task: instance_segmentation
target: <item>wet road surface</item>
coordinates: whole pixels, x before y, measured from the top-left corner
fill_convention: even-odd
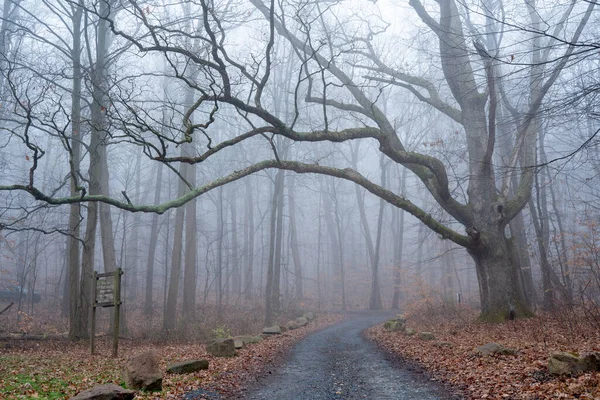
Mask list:
[[[294,346],[286,362],[274,369],[271,374],[259,381],[258,385],[242,397],[246,399],[263,400],[271,399],[284,400],[355,399],[447,399],[451,397],[438,386],[428,381],[420,374],[407,370],[399,361],[395,361],[362,336],[362,331],[395,315],[388,313],[356,313],[351,315],[348,320],[310,335]]]

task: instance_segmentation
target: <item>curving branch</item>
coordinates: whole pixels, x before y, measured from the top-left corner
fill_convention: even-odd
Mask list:
[[[464,110],[475,99],[480,96],[474,76],[470,60],[470,53],[467,47],[460,17],[456,4],[453,0],[447,0],[439,1],[440,9],[440,23],[435,22],[425,9],[422,3],[418,0],[410,0],[409,3],[419,16],[433,31],[439,39],[440,53],[442,60],[442,69],[449,87],[454,97]]]
[[[176,199],[157,205],[135,205],[128,201],[124,202],[104,195],[88,195],[58,198],[47,195],[35,187],[20,185],[0,186],[0,191],[23,191],[31,195],[37,200],[54,205],[70,204],[84,202],[102,202],[130,212],[145,212],[162,214],[170,209],[180,207],[195,198],[234,181],[263,170],[270,169],[280,169],[292,171],[299,173],[308,173],[328,175],[354,182],[385,201],[410,213],[443,238],[465,247],[471,247],[476,245],[470,237],[460,234],[445,226],[423,210],[405,198],[394,193],[372,182],[356,171],[349,168],[342,169],[314,164],[308,164],[292,161],[265,160],[234,172],[221,178],[214,180],[207,184],[193,189],[186,194]]]
[[[449,182],[445,166],[439,159],[428,155],[406,151],[396,134],[390,134],[382,129],[374,127],[351,128],[338,131],[327,130],[304,132],[297,132],[290,129],[280,120],[265,110],[250,105],[236,98],[222,98],[221,100],[230,104],[241,110],[255,115],[273,125],[275,133],[296,141],[311,142],[327,141],[339,143],[350,140],[370,138],[378,141],[380,145],[380,151],[397,163],[401,164],[417,175],[443,209],[460,222],[468,226],[472,224],[473,217],[470,208],[455,200],[451,195],[449,188]]]
[[[455,121],[455,122],[462,123],[462,111],[441,100],[437,91],[432,84],[424,79],[393,71],[392,79],[388,79],[367,75],[363,77],[370,80],[393,85],[409,90],[417,99],[432,106]],[[415,86],[419,86],[427,90],[429,97],[424,96]]]

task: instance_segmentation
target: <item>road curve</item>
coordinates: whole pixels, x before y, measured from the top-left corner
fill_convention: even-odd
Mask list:
[[[439,387],[424,379],[422,375],[407,370],[400,362],[392,360],[372,343],[363,337],[362,331],[385,320],[395,314],[383,313],[354,313],[345,321],[310,335],[294,346],[286,362],[274,369],[271,374],[259,381],[256,387],[243,395],[243,399],[264,400],[270,399],[293,400],[346,399],[446,399],[451,397]]]

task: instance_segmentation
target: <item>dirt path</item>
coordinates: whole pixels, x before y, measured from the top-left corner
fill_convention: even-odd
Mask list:
[[[261,380],[255,389],[246,393],[243,398],[256,400],[273,399],[297,400],[302,399],[441,399],[451,398],[441,388],[425,380],[422,375],[409,371],[400,363],[391,359],[374,345],[363,337],[362,331],[394,315],[389,313],[355,313],[348,320],[308,336],[293,348],[286,362],[273,370],[271,374]]]

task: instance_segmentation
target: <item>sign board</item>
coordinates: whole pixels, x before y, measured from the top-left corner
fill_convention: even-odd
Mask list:
[[[120,313],[121,297],[120,298],[121,279],[123,272],[120,267],[115,271],[111,272],[99,273],[95,271],[92,278],[92,292],[93,296],[92,307],[91,336],[91,354],[95,354],[95,341],[96,307],[114,307],[113,336],[113,357],[117,357]]]
[[[114,285],[115,287],[114,277],[105,277],[101,278],[98,278],[96,285],[96,304],[100,306],[114,306],[115,294]]]

